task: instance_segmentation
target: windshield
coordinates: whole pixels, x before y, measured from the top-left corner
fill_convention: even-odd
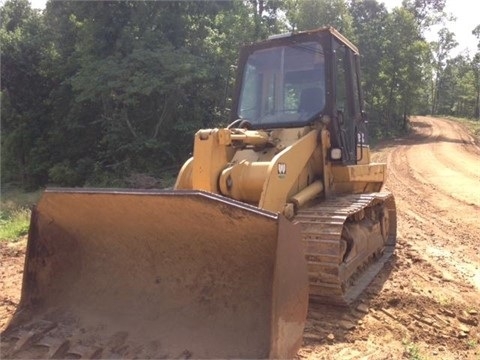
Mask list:
[[[253,124],[261,125],[266,124],[304,122],[323,110],[325,103],[325,73],[323,49],[320,44],[315,42],[305,42],[287,46],[282,46],[254,51],[249,57],[244,68],[243,80],[238,111],[240,118],[247,119]]]

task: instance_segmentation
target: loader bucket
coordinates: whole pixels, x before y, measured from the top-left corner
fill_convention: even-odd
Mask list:
[[[198,191],[169,191],[52,189],[46,191],[32,215],[20,306],[5,333],[7,339],[16,339],[9,349],[11,357],[32,357],[32,347],[42,345],[48,357],[155,358],[293,358],[301,342],[308,304],[307,272],[299,227],[282,216],[216,195]]]

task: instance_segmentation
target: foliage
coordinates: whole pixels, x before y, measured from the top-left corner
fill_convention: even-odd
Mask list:
[[[21,209],[6,213],[2,210],[0,214],[0,241],[14,241],[18,240],[21,236],[27,235],[29,226],[30,210],[26,209]]]
[[[473,349],[475,349],[478,345],[478,341],[474,339],[470,339],[466,340],[466,342],[467,346]]]
[[[25,186],[34,186],[43,180],[42,164],[35,162],[31,156],[31,151],[42,143],[42,129],[47,120],[44,101],[48,94],[49,78],[42,72],[42,66],[49,56],[48,49],[43,48],[45,29],[43,20],[39,13],[31,9],[27,0],[20,0],[11,2],[6,2],[1,9],[0,16],[1,23],[0,34],[0,42],[2,46],[1,77],[2,149],[2,178],[10,180],[14,177]]]
[[[421,355],[421,353],[420,349],[418,345],[419,344],[413,343],[407,340],[403,340],[402,343],[405,347],[404,354],[405,358],[412,360],[421,360],[425,358]]]
[[[351,7],[353,16],[354,30],[357,35],[359,48],[363,51],[362,66],[364,77],[364,89],[370,121],[371,132],[377,137],[388,136],[399,131],[406,131],[408,118],[413,113],[422,111],[422,107],[427,101],[422,79],[428,78],[428,73],[425,65],[429,58],[429,47],[422,37],[414,15],[406,7],[399,7],[388,13],[384,5],[373,1],[352,1]]]
[[[226,125],[232,100],[233,83],[238,49],[242,44],[264,39],[272,34],[326,26],[335,26],[361,49],[364,91],[373,136],[383,137],[406,129],[410,114],[432,112],[465,117],[480,117],[480,53],[450,58],[450,52],[455,44],[453,34],[443,29],[438,42],[429,45],[424,38],[423,33],[443,18],[445,0],[405,0],[401,6],[390,12],[377,0],[262,0],[149,2],[145,1],[100,2],[48,1],[44,12],[31,9],[28,0],[6,0],[0,8],[1,80],[0,94],[2,122],[1,153],[1,181],[30,189],[49,184],[64,186],[128,186],[132,174],[141,174],[159,179],[176,172],[191,153],[193,135],[197,129]],[[471,32],[480,39],[480,25]]]
[[[480,144],[480,122],[476,120],[472,119],[462,118],[456,117],[452,117],[448,116],[449,119],[457,121],[461,123],[468,129],[470,133],[474,135],[477,143]]]
[[[443,21],[446,15],[444,9],[446,4],[446,0],[403,0],[403,7],[408,11],[413,14],[416,24],[422,29],[426,29]]]
[[[0,241],[18,241],[20,237],[25,236],[28,232],[30,217],[30,209],[33,204],[37,202],[40,192],[28,193],[13,191],[2,192],[2,197],[0,203]]]
[[[286,16],[293,30],[306,30],[328,26],[333,26],[348,38],[353,39],[354,35],[352,27],[352,18],[346,0],[328,0],[324,1],[312,0],[292,0],[287,2],[287,7]]]

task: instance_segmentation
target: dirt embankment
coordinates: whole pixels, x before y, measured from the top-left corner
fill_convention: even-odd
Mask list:
[[[412,121],[413,131],[410,136],[384,144],[375,151],[374,160],[389,163],[387,186],[395,195],[398,215],[398,245],[394,255],[357,303],[350,308],[340,308],[318,305],[311,306],[304,336],[304,345],[297,354],[300,359],[437,359],[480,359],[480,148],[466,130],[457,122],[418,116]],[[15,309],[20,297],[25,241],[13,246],[0,243],[0,330],[4,329]]]
[[[396,252],[383,273],[378,276],[357,304],[346,310],[317,306],[310,311],[308,327],[305,333],[305,345],[299,352],[299,358],[316,359],[398,359],[402,358],[421,359],[480,359],[480,148],[473,137],[459,123],[437,118],[417,117],[412,121],[413,131],[410,136],[383,144],[374,154],[375,161],[388,163],[387,187],[395,194],[398,214],[398,243]]]

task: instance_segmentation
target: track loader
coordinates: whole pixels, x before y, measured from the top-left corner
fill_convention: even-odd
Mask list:
[[[244,47],[241,51],[230,125],[224,128],[202,129],[195,134],[193,155],[181,168],[173,190],[94,189],[48,189],[32,213],[20,306],[2,337],[2,353],[8,357],[25,358],[101,357],[106,358],[293,358],[301,343],[309,299],[343,306],[353,302],[379,271],[394,250],[396,235],[396,213],[393,195],[382,190],[386,175],[386,164],[371,162],[359,76],[359,53],[355,46],[333,28],[322,29],[272,37],[265,41]]]

